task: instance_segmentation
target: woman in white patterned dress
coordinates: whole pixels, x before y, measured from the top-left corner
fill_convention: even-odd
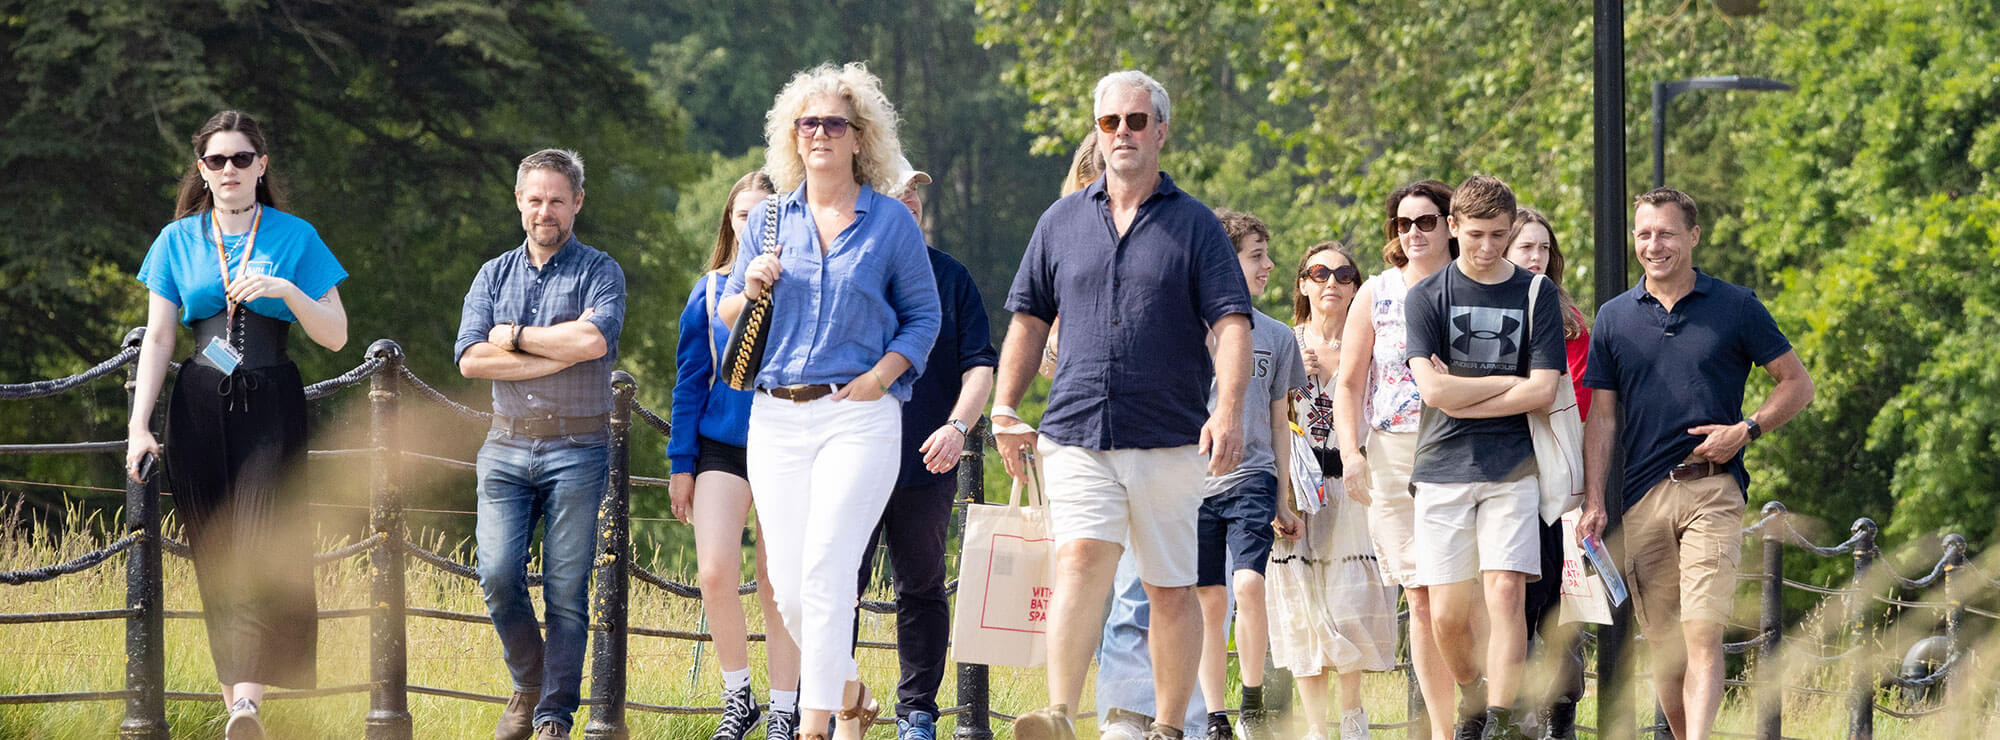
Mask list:
[[[1304,513],[1303,537],[1279,540],[1272,551],[1272,661],[1296,675],[1310,740],[1324,739],[1332,672],[1339,676],[1341,708],[1341,739],[1368,738],[1368,720],[1360,696],[1362,671],[1385,671],[1394,667],[1398,638],[1395,614],[1397,595],[1395,585],[1384,582],[1370,541],[1366,505],[1342,494],[1339,456],[1334,448],[1334,374],[1347,312],[1361,281],[1352,256],[1337,242],[1324,242],[1310,247],[1299,264],[1293,322],[1308,373],[1305,386],[1293,395],[1294,416],[1325,472],[1324,508]],[[1294,499],[1280,495],[1291,506]]]

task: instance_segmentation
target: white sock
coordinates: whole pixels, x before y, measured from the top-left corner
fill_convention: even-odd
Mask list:
[[[725,693],[733,693],[741,690],[749,686],[751,682],[751,670],[747,667],[735,671],[726,670],[722,672]]]
[[[796,713],[798,706],[798,691],[771,690],[769,701],[770,708],[773,712]]]

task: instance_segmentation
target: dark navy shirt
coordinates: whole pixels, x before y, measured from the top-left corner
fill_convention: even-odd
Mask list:
[[[529,265],[526,243],[483,264],[464,300],[454,357],[456,363],[472,345],[486,341],[492,328],[501,322],[530,326],[549,326],[577,319],[585,309],[595,309],[588,321],[600,330],[608,349],[601,358],[573,365],[548,376],[522,381],[497,380],[492,382],[493,412],[508,416],[592,416],[611,412],[610,374],[617,362],[618,342],[625,311],[625,280],[621,267],[608,254],[581,243],[573,237],[538,269]]]
[[[987,314],[980,294],[967,268],[945,252],[929,247],[928,254],[942,308],[942,325],[923,372],[914,383],[910,400],[903,405],[902,460],[897,486],[914,485],[953,477],[955,473],[934,474],[925,469],[920,447],[932,433],[948,422],[962,388],[964,373],[976,367],[997,367],[997,354],[993,348]],[[959,420],[971,426],[977,422],[977,411],[973,418]]]
[[[1694,288],[1669,311],[1645,290],[1644,281],[1605,304],[1597,313],[1583,385],[1617,392],[1620,405],[1618,433],[1626,458],[1622,484],[1625,506],[1632,507],[1705,439],[1686,431],[1704,424],[1733,424],[1741,421],[1745,383],[1752,364],[1764,365],[1791,351],[1791,345],[1752,290],[1698,272]],[[1747,491],[1748,477],[1740,453],[1727,464],[1730,472]]]
[[[1206,399],[1214,368],[1205,339],[1210,325],[1229,315],[1251,311],[1247,287],[1231,241],[1210,208],[1181,190],[1163,172],[1157,190],[1142,203],[1124,236],[1117,235],[1103,179],[1056,202],[1040,217],[1008,296],[1006,309],[1052,322],[1060,311],[1058,364],[1046,412],[1040,421],[1040,434],[1056,443],[1096,450],[1165,448],[1196,444],[1207,416]]]

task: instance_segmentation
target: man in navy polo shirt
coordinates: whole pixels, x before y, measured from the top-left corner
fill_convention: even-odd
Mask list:
[[[1723,692],[1723,629],[1730,613],[1748,478],[1740,452],[1747,444],[1790,420],[1812,400],[1813,384],[1806,369],[1754,292],[1697,271],[1691,254],[1701,235],[1694,199],[1679,191],[1660,187],[1637,197],[1634,221],[1635,252],[1645,273],[1640,284],[1603,305],[1595,321],[1584,385],[1592,390],[1592,406],[1585,428],[1586,505],[1578,528],[1579,537],[1600,536],[1606,523],[1605,495],[1615,443],[1624,450],[1622,533],[1633,612],[1652,649],[1656,694],[1676,738],[1709,738]],[[1753,362],[1777,381],[1773,391],[1749,418],[1741,414],[1746,377]]]
[[[898,740],[936,740],[937,697],[945,668],[950,635],[950,604],[946,589],[946,529],[951,516],[960,454],[990,395],[997,361],[982,297],[966,266],[934,246],[927,249],[942,308],[942,325],[923,372],[913,384],[910,400],[902,406],[902,463],[896,483],[866,552],[873,552],[876,541],[886,541],[894,579],[900,679],[897,692]],[[900,160],[900,191],[893,194],[923,223],[923,186],[933,180]],[[865,591],[874,563],[866,557],[861,564],[859,592]]]
[[[1205,477],[1237,468],[1243,453],[1240,408],[1250,372],[1249,293],[1232,244],[1214,213],[1157,169],[1171,107],[1165,88],[1140,71],[1109,74],[1096,85],[1094,103],[1097,142],[1107,164],[1105,178],[1052,204],[1037,225],[1006,301],[1013,317],[1003,345],[992,423],[1009,474],[1021,477],[1024,447],[1036,444],[1045,466],[1052,533],[1058,544],[1054,593],[1047,633],[1050,707],[1025,714],[1013,726],[1018,740],[1067,740],[1075,735],[1069,714],[1078,704],[1121,550],[1129,546],[1152,608],[1151,637],[1157,719],[1148,736],[1176,740],[1198,665],[1202,623],[1196,599],[1196,526]],[[1014,411],[1037,370],[1049,328],[1061,311],[1060,355],[1039,437]],[[1211,377],[1217,386],[1215,409],[1206,408]],[[1216,336],[1213,361],[1206,341]]]

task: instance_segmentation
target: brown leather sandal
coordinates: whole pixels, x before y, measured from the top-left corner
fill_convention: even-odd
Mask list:
[[[840,731],[841,727],[836,725],[836,735],[843,740],[857,740],[864,737],[881,712],[880,706],[865,683],[857,680],[852,680],[845,683],[843,688],[842,707],[836,715],[836,719],[846,722],[856,722],[861,729],[850,737]]]

